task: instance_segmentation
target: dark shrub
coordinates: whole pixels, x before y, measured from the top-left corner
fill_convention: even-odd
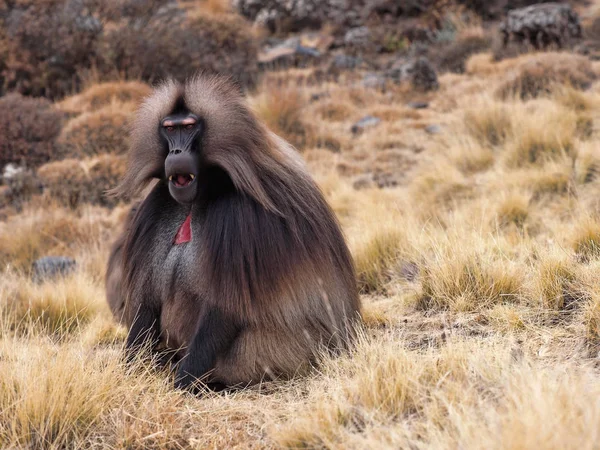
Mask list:
[[[95,60],[95,43],[102,31],[102,23],[93,14],[86,0],[44,0],[26,1],[5,2],[4,8],[0,7],[0,19],[6,34],[6,50],[9,56],[6,61],[2,74],[6,88],[25,94],[55,98],[77,89],[80,82],[79,70],[89,69]]]
[[[60,103],[60,109],[70,114],[75,115],[85,112],[94,111],[110,105],[114,103],[131,103],[136,106],[140,104],[143,98],[147,96],[152,92],[151,88],[147,84],[136,81],[115,81],[111,82],[99,83],[92,85],[79,94],[66,98]]]
[[[32,197],[41,193],[42,191],[42,187],[41,183],[34,172],[31,170],[22,170],[3,180],[3,184],[7,186],[4,192],[3,198],[0,202],[6,206],[10,205],[17,211],[21,211],[24,204]]]
[[[114,155],[104,155],[94,159],[82,161],[74,159],[70,159],[49,163],[39,168],[38,176],[44,188],[44,194],[64,205],[74,208],[82,204],[87,203],[110,207],[116,206],[118,200],[105,194],[108,189],[115,187],[125,173],[126,162],[123,157]]]
[[[544,53],[531,58],[514,74],[510,75],[497,92],[499,96],[504,99],[515,96],[525,99],[531,98],[550,93],[555,85],[568,85],[581,90],[588,89],[597,78],[590,61],[585,56],[563,53]]]
[[[244,86],[254,84],[257,67],[257,49],[248,24],[239,16],[232,14],[207,15],[191,14],[173,4],[160,9],[149,19],[123,23],[106,34],[102,44],[104,71],[113,67],[128,78],[140,78],[150,82],[172,76],[182,79],[200,70],[210,73],[219,73],[230,75]]]
[[[55,141],[61,130],[63,115],[60,111],[56,110],[50,102],[44,99],[32,99],[15,93],[0,98],[0,169],[9,163],[13,163],[31,168],[38,166],[50,160],[55,154]]]
[[[153,15],[162,7],[175,3],[175,0],[95,0],[94,8],[102,19],[106,21],[135,20],[146,20]]]
[[[458,39],[447,46],[441,48],[433,58],[442,72],[448,71],[458,73],[464,73],[465,69],[465,64],[469,57],[473,55],[491,49],[492,41],[491,37],[476,33],[459,36]]]
[[[87,112],[69,121],[63,129],[57,141],[58,151],[61,157],[76,157],[93,156],[106,153],[124,153],[128,146],[128,124],[134,107],[116,103],[96,111]]]
[[[544,3],[548,0],[458,0],[458,3],[463,5],[472,10],[485,19],[498,19],[503,17],[507,11],[518,8],[540,3]],[[567,3],[564,1],[558,1],[558,3]]]

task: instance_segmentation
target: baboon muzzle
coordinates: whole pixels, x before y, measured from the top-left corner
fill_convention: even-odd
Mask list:
[[[165,173],[169,183],[169,190],[174,199],[180,203],[190,203],[196,198],[197,191],[198,159],[192,152],[188,151],[175,150],[170,152],[165,161]]]
[[[162,119],[159,129],[162,136],[168,146],[168,154],[165,160],[165,173],[168,180],[169,191],[173,198],[180,203],[190,203],[195,199],[197,192],[197,184],[196,177],[199,171],[199,155],[195,148],[198,139],[201,135],[203,130],[203,122],[194,114],[187,112],[181,112],[172,114]]]

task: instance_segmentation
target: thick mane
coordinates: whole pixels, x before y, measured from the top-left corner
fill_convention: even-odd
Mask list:
[[[128,153],[128,161],[126,173],[120,184],[108,193],[125,198],[133,198],[141,193],[144,188],[154,179],[164,177],[164,162],[166,154],[160,141],[158,129],[161,118],[167,115],[175,105],[178,97],[182,95],[182,86],[174,81],[167,81],[160,86],[142,103],[135,116],[130,137],[131,144]]]
[[[170,80],[159,86],[151,96],[144,101],[136,115],[131,136],[131,144],[128,154],[128,167],[123,180],[111,193],[122,197],[131,198],[139,195],[152,179],[164,177],[165,148],[161,143],[158,131],[160,120],[171,112],[183,98],[185,106],[204,120],[206,127],[202,143],[202,154],[206,164],[219,166],[226,172],[237,189],[253,198],[266,209],[281,213],[263,185],[269,179],[286,177],[292,167],[298,172],[305,172],[303,165],[286,143],[271,133],[258,121],[235,84],[222,77],[205,76],[199,75],[183,84]]]
[[[204,166],[221,168],[235,188],[234,198],[224,192],[227,197],[220,202],[219,194],[208,208],[204,227],[208,251],[217,271],[211,274],[211,285],[237,299],[237,307],[249,312],[254,299],[269,299],[286,289],[277,279],[288,279],[293,273],[306,277],[306,272],[327,271],[330,266],[341,267],[346,283],[353,283],[354,273],[342,270],[353,266],[335,217],[296,151],[287,142],[270,132],[255,116],[236,87],[224,78],[198,76],[182,85],[171,82],[164,84],[143,105],[138,115],[136,131],[132,137],[129,169],[120,189],[132,182],[136,193],[154,177],[161,176],[165,156],[158,135],[158,123],[182,98],[186,107],[205,121],[205,128],[201,149]],[[127,247],[128,259],[134,262],[152,241],[153,210],[144,208],[131,235],[130,243]],[[154,197],[163,199],[164,207],[173,202],[169,195],[165,183],[157,185]],[[200,181],[206,190],[214,189],[215,179],[209,177]],[[137,277],[135,267],[130,267],[128,281]],[[197,201],[204,201],[200,195]]]
[[[130,328],[126,344],[128,355],[134,355],[145,342],[154,350],[166,349],[178,362],[175,386],[192,388],[196,380],[205,376],[212,382],[235,386],[259,382],[264,378],[289,377],[308,370],[323,345],[332,350],[345,347],[352,339],[352,321],[360,316],[360,302],[357,292],[352,260],[335,215],[297,153],[289,144],[269,131],[255,116],[236,87],[222,78],[198,76],[184,84],[166,82],[140,107],[132,135],[128,171],[116,192],[139,194],[152,179],[159,179],[133,216],[124,236],[113,250],[107,283],[112,293],[111,309],[118,314],[124,301],[124,321]],[[172,193],[172,181],[166,179],[165,164],[171,144],[165,144],[160,136],[160,121],[175,110],[194,114],[202,123],[197,126],[198,152],[191,154],[196,160],[195,194],[187,203]],[[174,238],[187,223],[191,238],[183,245]]]

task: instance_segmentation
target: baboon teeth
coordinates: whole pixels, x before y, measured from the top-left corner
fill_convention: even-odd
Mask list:
[[[168,179],[170,180],[168,181],[172,181],[173,177],[173,175],[172,175],[171,176],[170,175]]]
[[[189,175],[192,181],[195,179],[195,175],[191,174]]]

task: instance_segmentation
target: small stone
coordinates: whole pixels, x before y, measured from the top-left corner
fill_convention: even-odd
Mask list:
[[[381,89],[381,90],[385,89],[386,83],[386,79],[384,76],[374,73],[367,73],[364,77],[361,83],[362,86],[366,88]]]
[[[397,187],[402,176],[402,174],[394,172],[384,171],[376,171],[373,175],[373,180],[379,189],[389,188]]]
[[[424,91],[430,91],[439,89],[439,84],[436,71],[430,61],[424,57],[417,57],[419,58],[401,59],[397,60],[386,73],[386,76],[398,84],[405,82],[410,82],[414,88]]]
[[[317,93],[313,93],[310,98],[310,102],[315,102],[325,98],[331,97],[330,96],[329,92],[319,92]]]
[[[348,46],[361,47],[366,46],[369,44],[371,37],[371,33],[368,27],[364,26],[353,28],[345,32],[344,39],[344,44]]]
[[[65,276],[73,272],[76,266],[76,262],[73,258],[58,256],[48,256],[36,260],[32,265],[32,277],[34,281],[39,282],[50,280]]]
[[[442,132],[442,129],[440,125],[436,124],[431,124],[433,125],[428,125],[425,129],[426,132],[430,134],[438,134]]]
[[[365,129],[374,127],[380,124],[382,119],[372,116],[365,116],[353,125],[352,125],[351,129],[352,133],[357,134],[365,130]]]
[[[367,189],[373,187],[373,182],[370,176],[366,175],[358,178],[353,182],[353,188],[357,190]]]
[[[583,38],[583,31],[578,14],[567,4],[548,2],[521,8],[514,9],[508,12],[506,19],[500,25],[500,30],[503,35],[504,46],[512,41],[531,44],[537,49],[546,48],[554,44],[560,48],[564,47],[573,40],[577,40]]]
[[[351,70],[356,68],[360,66],[362,62],[361,58],[351,56],[344,54],[339,54],[334,57],[332,65],[338,69]]]
[[[24,168],[12,163],[7,163],[4,167],[1,179],[6,181],[5,182],[10,179],[15,177],[23,173],[25,169]]]
[[[430,103],[422,101],[424,102],[414,101],[416,102],[411,102],[407,104],[407,108],[408,107],[412,109],[425,109],[429,107],[429,104]]]
[[[259,65],[263,67],[267,66],[290,66],[301,65],[307,62],[318,60],[321,56],[321,52],[317,49],[308,47],[301,45],[300,38],[293,37],[271,47],[266,47],[259,53],[258,58]]]

